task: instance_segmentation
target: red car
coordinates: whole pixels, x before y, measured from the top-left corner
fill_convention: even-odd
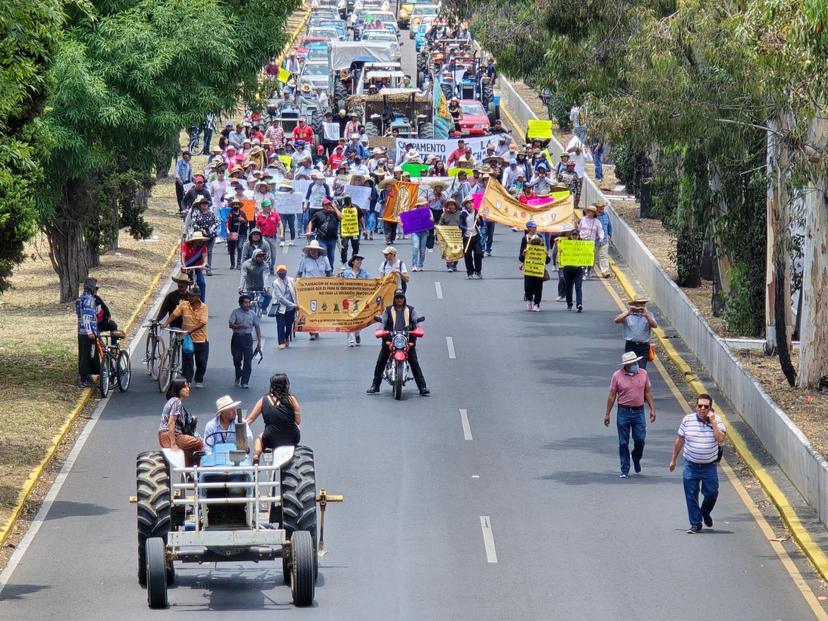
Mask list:
[[[490,125],[488,116],[482,104],[476,100],[460,100],[460,104],[462,112],[462,117],[459,123],[462,136],[484,136],[490,134]]]

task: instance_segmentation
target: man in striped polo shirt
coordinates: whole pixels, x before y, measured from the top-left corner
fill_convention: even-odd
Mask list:
[[[724,442],[726,430],[724,425],[715,414],[712,405],[712,398],[707,394],[700,394],[697,398],[696,411],[684,417],[678,429],[673,452],[669,465],[670,472],[674,471],[678,454],[681,450],[685,461],[683,481],[690,525],[689,534],[702,532],[702,520],[707,527],[712,527],[713,523],[711,513],[717,500],[719,484],[717,470],[719,448]],[[698,500],[700,485],[704,499],[700,507]]]

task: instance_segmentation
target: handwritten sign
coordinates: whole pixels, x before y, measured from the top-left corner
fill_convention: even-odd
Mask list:
[[[531,119],[528,121],[527,138],[532,139],[550,139],[552,136],[553,123],[551,120]]]
[[[342,238],[349,238],[358,237],[359,233],[359,228],[358,213],[355,207],[346,207],[342,209],[341,232]]]
[[[524,251],[524,275],[534,277],[543,277],[547,258],[546,249],[544,245],[537,245],[529,244]]]
[[[559,239],[557,243],[558,249],[558,264],[561,266],[568,266],[591,267],[594,262],[594,258],[595,246],[593,240],[579,240]]]
[[[323,135],[325,140],[332,141],[337,141],[340,137],[340,124],[335,122],[323,122]]]
[[[402,223],[403,233],[407,235],[430,230],[434,228],[431,211],[428,207],[422,207],[398,214]]]

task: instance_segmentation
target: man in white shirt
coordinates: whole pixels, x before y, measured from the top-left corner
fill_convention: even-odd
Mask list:
[[[585,173],[585,146],[577,136],[573,136],[567,145],[566,150],[570,155],[570,161],[575,162],[575,172],[578,178],[578,184],[579,190],[577,194],[577,200],[582,192],[583,181]],[[573,206],[578,208],[578,199]]]
[[[241,401],[234,401],[231,396],[225,395],[216,401],[217,415],[208,422],[204,430],[205,448],[208,453],[212,453],[215,445],[225,443],[236,443],[235,428],[235,421]],[[250,428],[245,424],[248,445],[252,450],[253,444],[253,438]]]

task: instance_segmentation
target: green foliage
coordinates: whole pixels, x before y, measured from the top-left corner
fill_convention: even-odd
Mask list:
[[[41,112],[45,96],[45,70],[54,47],[61,37],[60,25],[63,19],[61,2],[57,0],[1,0],[0,5],[0,128],[0,292],[7,290],[13,267],[23,259],[24,244],[36,231],[37,210],[34,196],[43,180],[40,159],[49,145],[49,138],[36,119]]]
[[[728,276],[732,287],[731,295],[722,314],[722,318],[728,330],[735,334],[749,336],[759,334],[764,327],[764,300],[762,295],[757,301],[755,288],[751,279],[749,266],[740,262],[735,265]],[[762,311],[761,317],[757,327],[757,305]]]

